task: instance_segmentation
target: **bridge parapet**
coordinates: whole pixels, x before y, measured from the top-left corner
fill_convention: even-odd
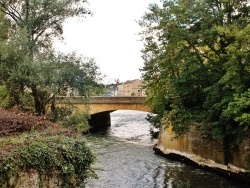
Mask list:
[[[115,97],[90,97],[90,99],[89,103],[92,104],[101,104],[105,103],[112,104],[143,104],[145,100],[145,97],[134,97],[130,96],[132,97],[127,96],[125,97],[121,96],[117,96]]]
[[[117,110],[136,110],[149,112],[151,111],[150,107],[144,104],[145,98],[146,97],[136,97],[130,96],[122,97],[90,97],[88,102],[83,102],[87,100],[84,97],[80,96],[78,97],[61,97],[57,98],[56,103],[59,104],[72,104],[76,106],[79,110],[83,112],[87,110],[91,115],[97,113],[105,112],[109,112]]]
[[[124,96],[109,97],[105,97],[93,96],[88,99],[90,100],[85,103],[94,104],[144,104],[145,98],[146,97],[136,97],[131,96],[122,97]],[[68,103],[68,102],[72,104],[79,104],[83,103],[87,100],[83,98],[85,97],[80,96],[76,96],[74,97],[58,97],[57,99],[58,103]]]

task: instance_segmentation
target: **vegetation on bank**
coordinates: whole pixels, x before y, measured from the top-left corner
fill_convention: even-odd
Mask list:
[[[157,4],[151,4],[148,10],[139,22],[143,30],[140,34],[145,45],[143,50],[144,66],[142,69],[145,89],[147,89],[147,103],[157,116],[148,117],[153,124],[159,127],[159,122],[163,120],[166,125],[171,124],[174,132],[178,135],[184,134],[190,130],[190,126],[193,126],[202,133],[205,138],[213,140],[223,140],[225,153],[225,158],[226,164],[230,156],[229,152],[234,149],[244,140],[249,137],[250,131],[250,45],[249,41],[250,37],[250,6],[249,1],[245,0],[236,1],[212,0],[194,0],[190,1],[176,0],[164,0]]]
[[[1,146],[0,155],[0,187],[18,187],[23,184],[20,179],[22,174],[24,173],[28,174],[32,172],[38,173],[39,181],[39,187],[44,187],[47,181],[55,181],[59,182],[60,187],[83,187],[88,178],[97,178],[95,170],[92,166],[95,161],[95,157],[91,149],[87,146],[83,136],[82,137],[83,130],[88,130],[88,124],[82,125],[82,117],[85,118],[83,114],[81,116],[77,113],[64,118],[71,126],[65,127],[60,124],[51,123],[45,116],[36,116],[16,110],[8,111],[0,109],[0,142]]]
[[[46,181],[57,181],[59,182],[60,187],[83,187],[87,178],[95,178],[97,177],[91,165],[96,160],[90,148],[86,146],[86,142],[82,139],[77,139],[63,135],[49,136],[33,132],[6,138],[3,140],[1,139],[0,172],[1,177],[0,180],[0,187],[19,187],[21,183],[19,178],[23,172],[28,174],[32,171],[38,173],[39,181],[39,187],[45,187],[44,185]]]
[[[56,97],[61,96],[65,96],[71,89],[76,90],[80,95],[85,96],[85,104],[88,100],[88,96],[94,94],[102,94],[104,87],[99,84],[102,76],[94,59],[82,56],[73,52],[66,54],[55,50],[52,42],[56,39],[62,40],[63,28],[63,23],[69,18],[76,17],[83,18],[91,14],[86,4],[87,0],[68,0],[64,1],[56,0],[22,0],[18,1],[0,0],[0,142],[1,146],[0,155],[0,187],[15,187],[16,180],[20,179],[20,174],[24,172],[36,171],[39,175],[40,181],[40,187],[43,187],[44,179],[49,178],[51,174],[57,175],[61,182],[61,187],[84,187],[84,183],[87,177],[97,177],[91,166],[96,159],[90,149],[80,135],[88,130],[88,112],[80,113],[76,111],[74,107],[70,105],[57,107],[56,103]]]

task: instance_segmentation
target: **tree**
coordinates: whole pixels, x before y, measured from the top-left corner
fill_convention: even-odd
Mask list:
[[[245,138],[249,132],[249,121],[243,121],[241,114],[245,110],[238,110],[239,114],[230,117],[232,105],[239,105],[239,94],[246,93],[250,87],[249,60],[249,36],[250,8],[249,1],[245,0],[236,1],[208,0],[199,1],[197,0],[188,1],[178,0],[164,0],[161,5],[154,4],[150,5],[149,10],[139,22],[144,29],[141,35],[145,43],[143,51],[143,56],[145,63],[143,68],[145,84],[148,94],[148,103],[153,106],[156,112],[164,109],[164,112],[159,113],[160,117],[172,122],[173,129],[177,134],[182,134],[189,130],[189,126],[193,124],[205,135],[211,139],[224,139],[225,149],[228,152],[232,146]],[[244,128],[240,126],[241,122],[245,125]],[[227,162],[228,156],[225,156]]]
[[[99,68],[96,64],[95,59],[91,58],[84,57],[78,56],[74,53],[69,53],[71,54],[59,54],[57,58],[59,70],[59,76],[58,85],[62,85],[66,83],[67,83],[67,85],[71,87],[76,88],[81,96],[87,95],[88,97],[91,88],[93,87],[97,87],[101,77],[101,73],[99,72]]]
[[[5,67],[5,79],[6,85],[8,85],[9,93],[13,93],[15,96],[15,103],[20,105],[20,98],[19,93],[23,93],[24,89],[27,88],[31,90],[36,113],[40,115],[44,113],[44,106],[42,98],[43,98],[43,87],[39,86],[38,80],[43,76],[39,71],[46,67],[40,64],[44,64],[50,66],[47,61],[53,57],[52,41],[53,37],[60,37],[63,32],[62,24],[67,18],[77,16],[83,16],[90,13],[85,7],[86,1],[84,0],[68,0],[64,1],[56,0],[24,0],[16,1],[0,0],[0,9],[5,14],[7,19],[9,19],[12,25],[9,28],[8,42],[5,43],[4,62],[1,62],[1,66]]]

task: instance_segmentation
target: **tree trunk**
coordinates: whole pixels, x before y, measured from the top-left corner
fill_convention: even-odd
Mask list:
[[[44,111],[43,113],[44,110],[42,110],[42,104],[40,100],[39,99],[38,91],[37,90],[36,85],[33,84],[31,88],[32,89],[32,93],[34,101],[35,107],[35,112],[38,113],[36,114],[40,116],[43,115]]]

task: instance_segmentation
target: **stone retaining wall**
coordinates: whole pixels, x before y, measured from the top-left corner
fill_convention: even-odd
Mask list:
[[[10,181],[10,185],[8,186],[15,188],[38,188],[42,187],[39,185],[43,185],[43,187],[50,188],[61,188],[62,181],[61,180],[57,175],[56,173],[52,173],[51,175],[47,176],[42,176],[42,181],[39,177],[39,175],[37,171],[31,169],[30,171],[26,172],[20,172],[18,176],[13,177]]]
[[[202,138],[198,131],[192,130],[188,133],[177,138],[175,138],[175,135],[172,131],[171,127],[167,128],[168,129],[161,128],[159,136],[158,142],[155,146],[155,150],[162,152],[166,157],[171,156],[176,156],[188,159],[190,161],[201,167],[209,168],[219,172],[222,172],[227,175],[231,174],[235,176],[239,175],[239,177],[243,176],[245,180],[244,176],[247,175],[246,180],[250,183],[249,170],[250,143],[250,139],[245,140],[239,147],[240,148],[230,153],[230,162],[227,164],[225,164],[224,157],[224,151],[222,142],[210,142]]]

